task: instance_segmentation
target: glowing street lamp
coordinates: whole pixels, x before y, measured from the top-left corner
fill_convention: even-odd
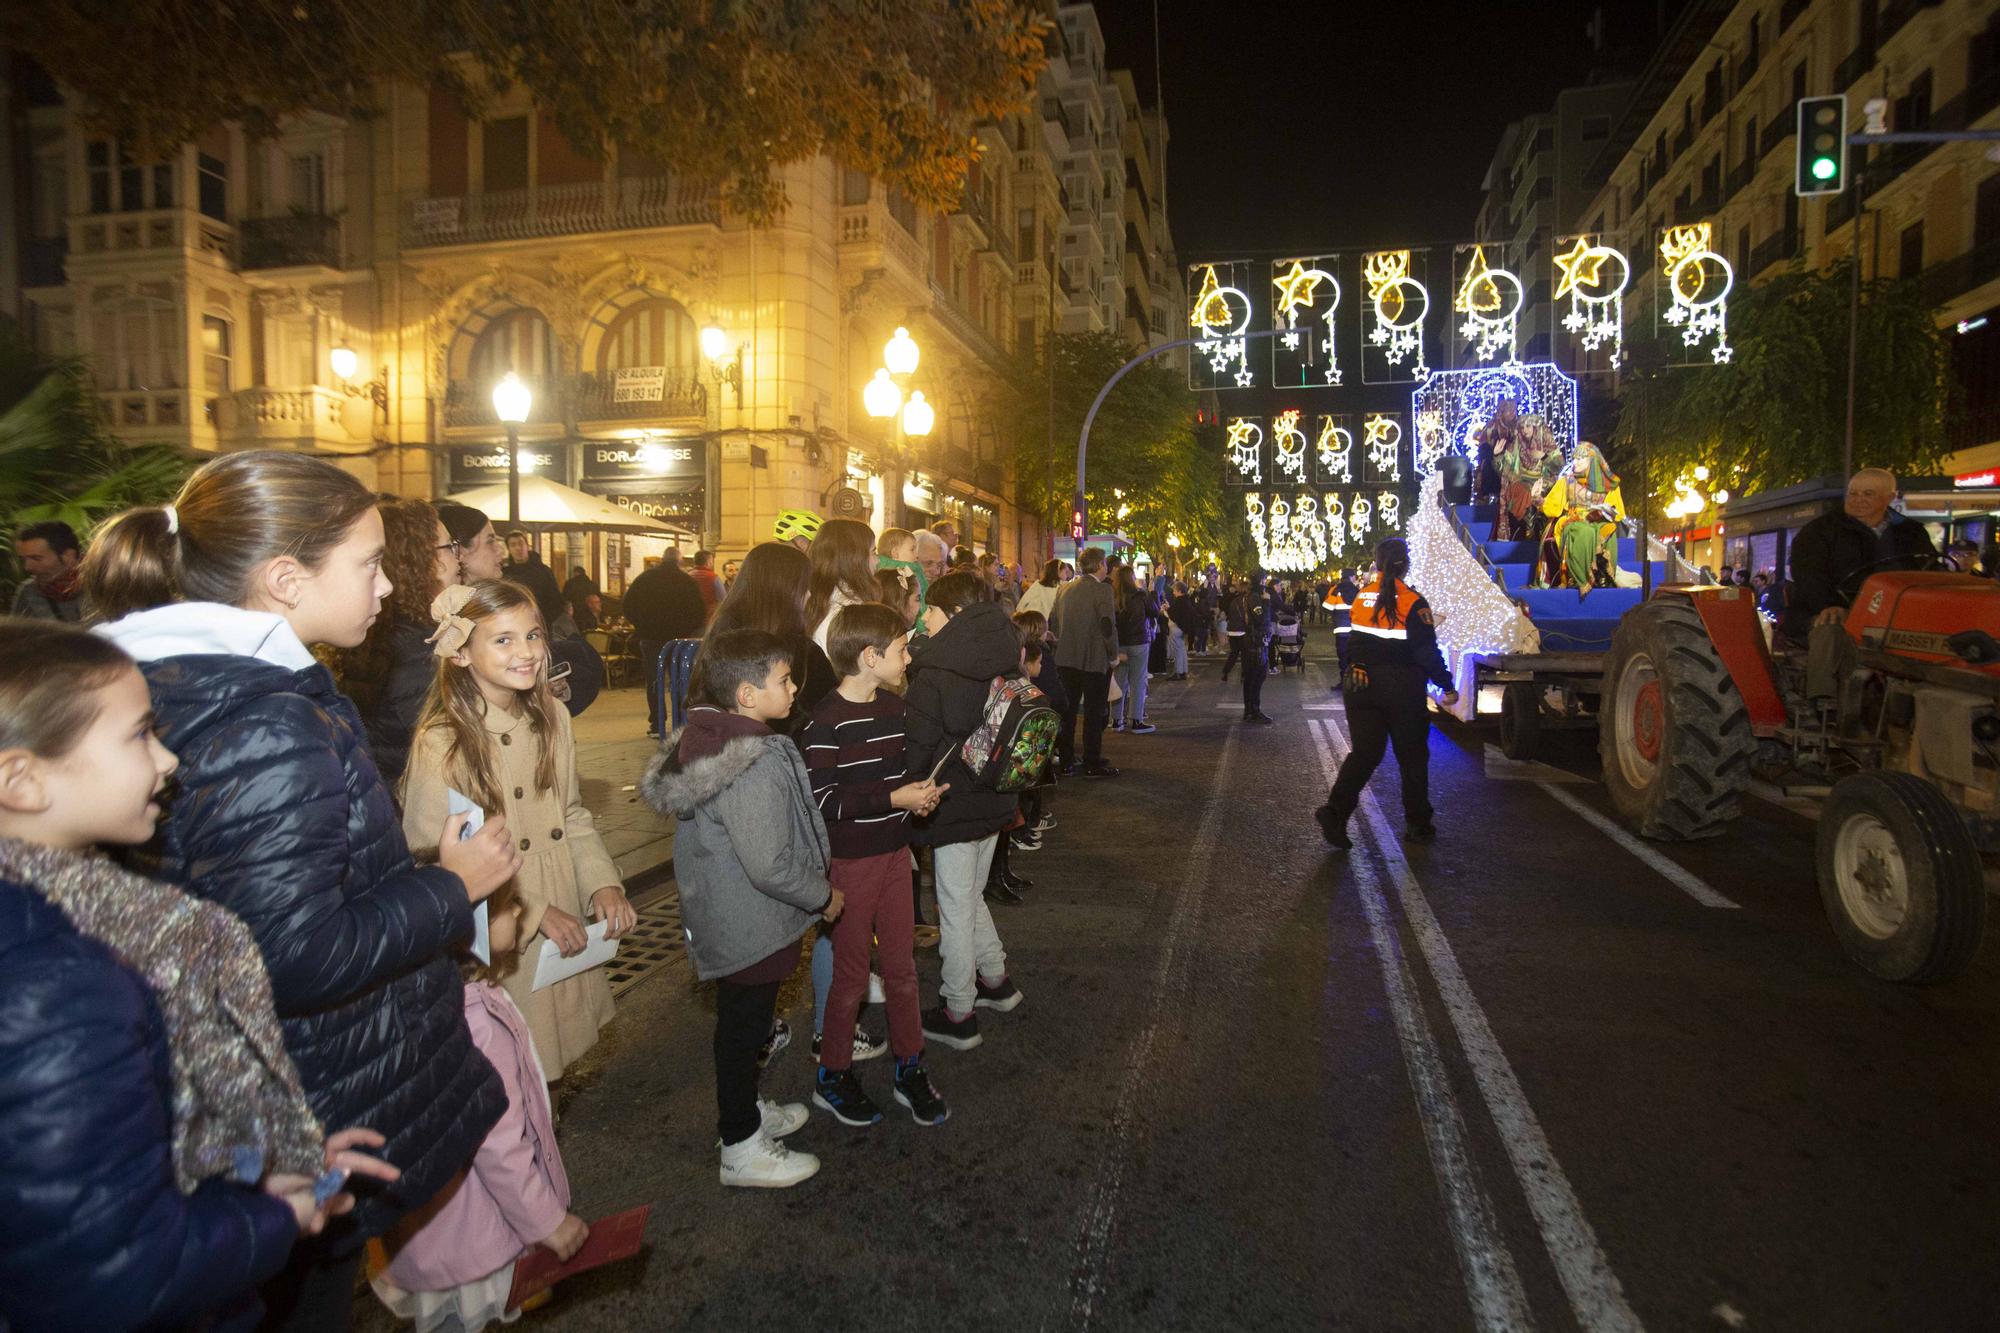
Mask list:
[[[888,369],[877,369],[874,376],[863,391],[864,407],[870,417],[886,420],[895,416],[903,405],[902,391],[890,377]]]
[[[337,379],[344,381],[352,381],[358,369],[358,355],[352,348],[342,345],[332,348],[329,355],[331,367]]]
[[[511,526],[519,523],[519,426],[526,421],[531,411],[533,396],[531,388],[510,370],[493,389],[492,399],[496,415],[506,426],[508,445],[508,521]]]
[[[884,347],[884,364],[891,375],[898,376],[908,376],[915,373],[920,359],[920,350],[917,344],[910,336],[906,327],[895,328],[894,335]]]
[[[902,428],[905,435],[914,438],[923,438],[929,435],[934,425],[935,415],[934,410],[926,401],[921,390],[913,391],[902,413]]]

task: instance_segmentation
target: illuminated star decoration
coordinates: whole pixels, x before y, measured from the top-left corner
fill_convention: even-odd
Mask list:
[[[1630,265],[1623,255],[1611,246],[1593,245],[1587,237],[1577,237],[1569,251],[1553,259],[1560,274],[1554,297],[1558,302],[1567,294],[1571,299],[1570,309],[1562,321],[1565,328],[1579,335],[1580,345],[1588,352],[1608,344],[1607,365],[1616,369],[1623,361],[1623,295],[1629,282]],[[1615,278],[1608,277],[1602,272],[1607,262],[1613,266]]]
[[[1427,290],[1411,277],[1411,253],[1407,250],[1372,253],[1364,259],[1364,276],[1375,319],[1368,340],[1382,348],[1384,357],[1393,366],[1414,353],[1413,375],[1421,381],[1430,374],[1424,358],[1422,327],[1429,301]]]
[[[1727,341],[1726,300],[1733,286],[1733,271],[1727,260],[1711,248],[1712,224],[1705,222],[1667,228],[1661,246],[1665,276],[1673,301],[1665,315],[1666,321],[1682,328],[1683,343],[1694,348],[1713,335],[1712,359],[1717,364],[1729,362],[1733,352]]]
[[[1472,345],[1475,357],[1483,361],[1501,360],[1509,364],[1517,360],[1518,319],[1524,299],[1522,284],[1512,272],[1490,267],[1482,247],[1475,245],[1463,280],[1454,299],[1454,309],[1466,317],[1459,328],[1460,336]]]
[[[1318,341],[1318,348],[1327,358],[1322,377],[1327,386],[1342,384],[1342,373],[1338,365],[1336,346],[1336,320],[1342,294],[1340,284],[1332,273],[1317,267],[1308,267],[1305,261],[1293,258],[1284,272],[1279,272],[1280,265],[1273,265],[1273,285],[1275,289],[1274,318],[1282,329],[1274,347],[1274,378],[1280,378],[1276,364],[1278,351],[1298,352],[1302,335],[1298,328],[1301,307],[1309,316],[1316,305],[1319,285],[1324,282],[1330,289],[1330,298],[1323,316],[1327,335]]]
[[[1352,453],[1353,439],[1351,433],[1337,424],[1333,416],[1324,416],[1316,444],[1316,451],[1323,480],[1331,481],[1352,482]]]
[[[1240,483],[1262,484],[1261,466],[1263,430],[1255,421],[1247,418],[1233,418],[1227,424],[1227,443],[1229,450],[1229,463]]]
[[[1298,409],[1290,409],[1279,414],[1273,421],[1272,430],[1276,453],[1276,471],[1280,481],[1289,480],[1300,483],[1306,482],[1307,438],[1299,428],[1301,413]]]
[[[1248,369],[1244,333],[1251,319],[1251,307],[1248,297],[1240,289],[1222,284],[1217,277],[1214,264],[1199,265],[1203,275],[1199,288],[1192,301],[1189,322],[1197,340],[1197,350],[1208,359],[1210,369],[1217,377],[1232,373],[1237,387],[1250,387],[1255,379]],[[1240,307],[1240,318],[1235,311]]]
[[[1385,492],[1378,497],[1377,512],[1378,521],[1386,527],[1399,530],[1401,525],[1400,506],[1400,497],[1394,492]]]
[[[1402,429],[1396,417],[1377,413],[1364,417],[1364,447],[1367,453],[1367,465],[1377,481],[1400,482],[1400,455],[1402,439]]]

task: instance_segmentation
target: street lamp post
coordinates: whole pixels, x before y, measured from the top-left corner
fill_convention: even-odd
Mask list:
[[[896,458],[898,493],[902,483],[902,469],[909,440],[926,438],[935,426],[935,412],[921,390],[910,390],[905,397],[905,385],[913,377],[920,362],[920,348],[906,328],[898,326],[884,348],[883,365],[877,369],[863,391],[863,406],[868,415],[884,422],[885,442],[893,446]]]
[[[508,497],[508,520],[510,527],[520,523],[519,470],[519,426],[527,420],[532,404],[532,390],[510,370],[494,388],[492,398],[496,414],[507,428]]]

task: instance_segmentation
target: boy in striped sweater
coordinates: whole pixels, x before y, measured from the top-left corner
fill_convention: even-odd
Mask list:
[[[852,1071],[852,1033],[868,984],[871,943],[878,949],[895,1064],[894,1097],[920,1124],[937,1125],[949,1115],[946,1104],[930,1085],[921,1060],[924,1044],[913,955],[913,913],[909,853],[911,815],[931,812],[945,790],[926,775],[908,775],[903,701],[895,691],[903,688],[909,662],[907,629],[900,614],[886,605],[871,602],[846,605],[833,615],[828,634],[828,656],[842,683],[819,702],[800,738],[815,800],[827,824],[832,855],[829,877],[847,903],[833,934],[834,976],[828,1002],[813,1102],[849,1126],[868,1126],[882,1117]]]

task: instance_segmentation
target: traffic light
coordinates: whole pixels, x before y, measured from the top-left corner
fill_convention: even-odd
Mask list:
[[[1800,99],[1797,105],[1797,150],[1795,192],[1801,197],[1841,193],[1848,185],[1846,99],[1844,95]]]

